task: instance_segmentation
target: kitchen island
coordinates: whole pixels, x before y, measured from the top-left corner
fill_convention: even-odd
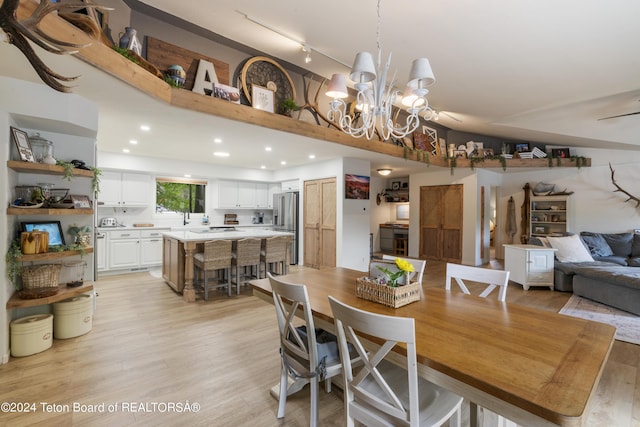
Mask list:
[[[182,293],[185,302],[195,302],[195,290],[193,286],[194,274],[193,255],[202,249],[204,242],[214,240],[238,240],[246,238],[257,238],[264,239],[277,236],[293,237],[292,233],[260,229],[249,229],[238,230],[233,227],[225,228],[217,228],[213,227],[209,229],[173,231],[163,233],[163,259],[162,274],[165,281],[177,292]],[[290,254],[286,254],[289,260]]]

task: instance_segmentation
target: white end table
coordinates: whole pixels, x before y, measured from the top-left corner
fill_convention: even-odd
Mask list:
[[[556,249],[534,245],[512,244],[505,244],[505,270],[510,271],[510,280],[523,285],[524,290],[528,290],[532,286],[541,287],[549,287],[550,290],[554,291],[554,253]]]

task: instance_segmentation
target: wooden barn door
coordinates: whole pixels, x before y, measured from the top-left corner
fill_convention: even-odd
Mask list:
[[[419,255],[420,259],[429,259],[460,263],[462,256],[462,231],[463,209],[463,185],[457,183],[456,185],[428,186],[420,187],[420,232]]]
[[[304,181],[304,253],[303,264],[308,267],[319,268],[324,266],[335,267],[336,261],[336,178],[329,178],[320,180]]]

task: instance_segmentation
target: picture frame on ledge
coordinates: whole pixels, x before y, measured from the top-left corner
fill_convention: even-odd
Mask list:
[[[268,88],[253,84],[252,85],[252,107],[261,110],[273,113],[275,112],[274,92]]]
[[[30,142],[28,136],[26,132],[11,126],[11,132],[12,138],[15,144],[18,151],[20,157],[22,161],[33,163],[36,162]]]
[[[21,228],[23,232],[29,232],[34,230],[45,231],[49,234],[48,246],[64,246],[65,242],[64,235],[62,231],[61,222],[59,221],[29,221],[27,222],[21,222]]]
[[[552,157],[555,158],[570,158],[570,152],[569,148],[562,148],[560,149],[552,149]]]
[[[84,195],[70,195],[71,200],[72,200],[74,210],[75,209],[90,209],[91,207],[91,202],[88,196]]]

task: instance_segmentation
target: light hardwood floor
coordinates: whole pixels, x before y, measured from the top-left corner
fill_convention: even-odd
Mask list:
[[[12,359],[0,368],[0,402],[15,402],[35,404],[35,413],[0,413],[0,426],[123,426],[127,425],[160,426],[308,426],[309,395],[307,390],[289,398],[285,420],[275,419],[277,404],[268,391],[279,379],[279,358],[276,320],[273,307],[252,296],[248,287],[241,295],[228,298],[221,290],[208,302],[185,303],[162,281],[145,272],[100,279],[96,285],[98,296],[92,331],[86,335],[66,340],[55,340],[52,348],[40,354]],[[640,346],[616,341],[587,418],[587,426],[640,427]],[[545,289],[531,289],[525,293],[519,285],[511,284],[508,291],[508,302],[528,305],[557,312],[564,304],[570,295]],[[320,393],[320,421],[322,426],[338,426],[344,424],[341,392],[334,387],[332,394]],[[428,262],[423,283],[425,287],[444,286],[444,263]],[[105,405],[104,412],[73,412],[73,405]],[[173,411],[169,405],[187,403],[200,406],[197,412]],[[69,405],[58,413],[44,407],[41,403]],[[468,412],[464,412],[462,421],[468,425]],[[117,405],[117,409],[109,413],[109,405]]]

